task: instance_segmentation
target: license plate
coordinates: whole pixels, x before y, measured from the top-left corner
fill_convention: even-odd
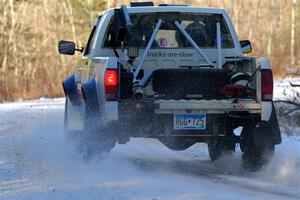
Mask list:
[[[186,129],[186,130],[193,129],[206,129],[206,114],[204,113],[195,114],[193,113],[174,113],[174,128],[175,130],[179,130]]]

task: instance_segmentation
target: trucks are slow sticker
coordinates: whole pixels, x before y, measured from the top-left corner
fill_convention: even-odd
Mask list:
[[[193,57],[193,53],[191,52],[166,52],[157,51],[153,52],[148,52],[147,57],[167,57],[171,58],[169,57],[176,58],[182,58]]]

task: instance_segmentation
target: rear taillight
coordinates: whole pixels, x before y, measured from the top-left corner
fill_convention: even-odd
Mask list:
[[[273,75],[271,70],[269,69],[262,69],[261,72],[261,95],[262,101],[272,101],[273,97]]]
[[[105,73],[104,81],[105,87],[106,100],[117,100],[118,96],[118,71],[115,69],[107,69]]]

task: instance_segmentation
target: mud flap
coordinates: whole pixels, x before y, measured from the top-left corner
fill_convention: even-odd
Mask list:
[[[84,129],[84,105],[83,103],[79,103],[75,105],[71,102],[69,96],[66,97],[65,110],[64,122],[65,124],[65,131],[83,131]]]
[[[82,85],[82,91],[83,97],[86,107],[87,110],[90,111],[99,112],[98,96],[97,95],[96,84],[95,79],[91,79],[93,80],[90,80],[86,83]]]
[[[272,112],[269,121],[262,121],[256,124],[252,131],[251,132],[253,135],[253,141],[255,146],[258,147],[270,146],[273,145],[280,144],[282,141],[280,130],[276,114],[276,111],[274,105],[272,105]]]
[[[74,74],[62,81],[62,84],[66,98],[65,111],[65,126],[66,130],[71,131],[82,131],[84,128],[83,120],[84,116],[82,111],[84,110],[84,106],[82,102],[77,98],[76,89],[75,79],[75,75]]]
[[[72,104],[75,105],[79,103],[80,103],[77,98],[76,93],[75,74],[74,76],[74,74],[70,76],[69,77],[62,81],[62,85],[64,90],[65,96],[69,98]]]

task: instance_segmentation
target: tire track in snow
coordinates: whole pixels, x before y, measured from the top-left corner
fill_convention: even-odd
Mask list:
[[[223,160],[223,163],[213,163],[208,160],[193,160],[189,161],[185,160],[174,160],[168,161],[160,159],[150,158],[132,158],[130,159],[133,164],[143,170],[148,172],[151,171],[155,173],[158,172],[158,173],[165,172],[184,175],[185,176],[202,179],[204,178],[211,181],[228,185],[235,186],[240,188],[247,189],[263,193],[267,193],[273,195],[275,194],[283,198],[300,199],[300,191],[296,188],[292,188],[280,185],[265,182],[256,179],[257,173],[253,173],[242,170],[241,163],[238,163],[236,158],[225,157],[233,162]],[[236,163],[241,166],[231,166],[236,164]]]

